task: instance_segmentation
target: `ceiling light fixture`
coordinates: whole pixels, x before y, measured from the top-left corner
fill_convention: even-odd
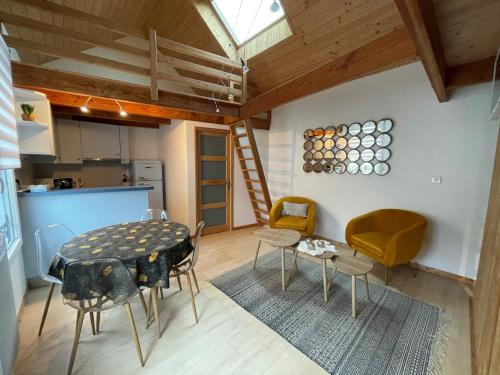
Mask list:
[[[240,59],[243,73],[248,73],[250,70],[248,66],[246,61],[241,58]]]
[[[274,13],[278,12],[279,11],[281,7],[280,6],[276,0],[274,0],[270,7],[270,11]]]
[[[90,111],[88,107],[88,104],[92,97],[88,97],[85,101],[83,105],[80,108],[81,112],[85,113],[89,113]]]
[[[127,117],[128,113],[124,110],[121,104],[116,100],[115,101],[119,107],[119,113],[121,117]]]

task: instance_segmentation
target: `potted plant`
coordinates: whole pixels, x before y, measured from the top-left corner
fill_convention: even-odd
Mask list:
[[[22,114],[21,116],[24,121],[35,121],[35,117],[34,112],[35,107],[32,105],[26,103],[22,103],[24,104],[21,104]]]

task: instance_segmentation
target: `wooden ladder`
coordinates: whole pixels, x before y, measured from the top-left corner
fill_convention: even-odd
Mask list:
[[[256,144],[252,127],[249,121],[243,120],[232,126],[231,127],[231,132],[234,144],[241,167],[249,195],[258,225],[264,225],[268,224],[268,219],[271,206],[271,201],[261,162]]]

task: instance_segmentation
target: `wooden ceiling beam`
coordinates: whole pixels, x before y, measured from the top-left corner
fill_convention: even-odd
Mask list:
[[[144,114],[148,113],[152,116],[169,118],[182,119],[213,123],[225,124],[239,117],[239,105],[225,102],[219,102],[220,113],[216,114],[213,102],[208,99],[177,93],[167,92],[159,89],[159,97],[156,103],[151,100],[149,87],[107,79],[67,72],[63,72],[24,63],[12,62],[13,81],[15,86],[36,89],[44,89],[56,91],[63,91],[88,96],[114,99],[127,102],[133,102],[138,105],[143,105],[143,113],[135,114]],[[77,105],[81,106],[83,101]]]
[[[57,104],[51,100],[51,106],[52,112],[56,117],[60,115],[83,118],[89,118],[100,119],[104,122],[114,124],[122,124],[128,126],[136,126],[140,127],[145,126],[149,126],[158,127],[159,124],[170,125],[171,121],[170,119],[139,115],[127,112],[127,117],[122,117],[118,112],[118,106],[116,104],[114,110],[107,107],[113,107],[110,105],[106,105],[105,110],[99,109],[99,102],[89,103],[89,113],[82,113],[79,107]],[[134,104],[129,102],[126,106],[124,102],[123,109],[126,111],[130,110]],[[51,96],[46,94],[49,101]],[[66,95],[72,95],[74,94],[64,93]],[[90,119],[86,121],[94,121]]]
[[[440,36],[433,0],[394,0],[402,18],[414,43],[428,77],[439,102],[444,102],[448,101],[448,96],[446,88],[446,62]]]
[[[113,20],[97,16],[93,14],[81,11],[74,8],[58,4],[54,2],[45,0],[16,0],[16,2],[21,3],[47,11],[51,13],[54,13],[78,19],[100,27],[113,32],[126,36],[131,36],[146,39],[148,38],[148,33],[143,30],[137,29]]]
[[[401,27],[374,41],[330,62],[248,101],[240,109],[240,118],[245,119],[262,112],[270,110],[278,106],[352,80],[388,69],[415,61],[417,57],[414,45],[405,28]]]
[[[470,85],[478,84],[492,81],[493,79],[495,60],[495,55],[487,58],[463,64],[449,67],[447,70],[447,89],[453,89]],[[497,79],[500,79],[500,68],[497,72]]]

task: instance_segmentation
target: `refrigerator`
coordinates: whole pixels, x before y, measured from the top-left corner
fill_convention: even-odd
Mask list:
[[[130,176],[131,180],[130,182],[132,186],[152,186],[154,189],[149,191],[149,208],[160,209],[164,209],[163,179],[162,164],[161,160],[132,160],[130,164]]]

